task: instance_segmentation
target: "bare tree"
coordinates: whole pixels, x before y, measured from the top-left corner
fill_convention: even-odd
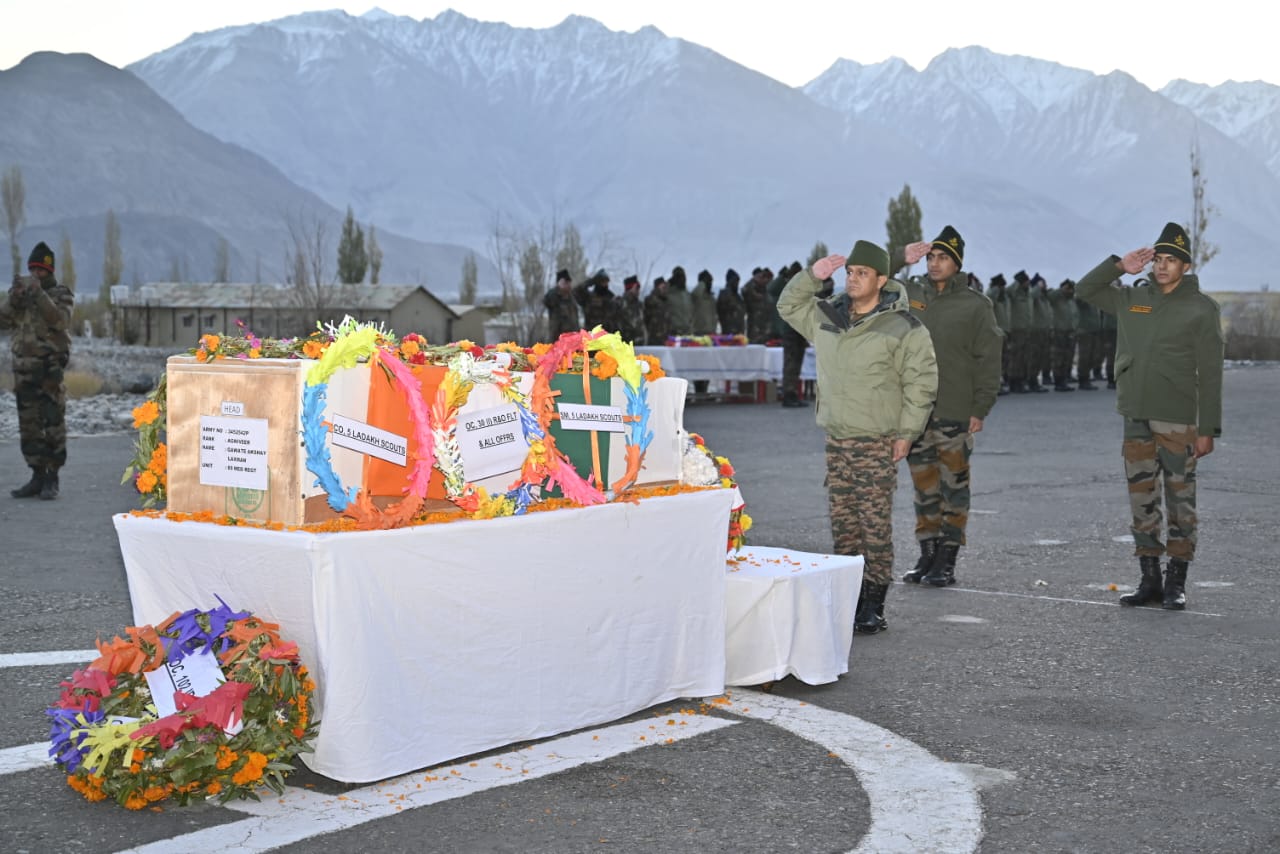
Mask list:
[[[227,283],[230,278],[230,251],[228,239],[220,236],[215,246],[214,269],[212,279],[212,283]]]
[[[292,272],[291,281],[294,303],[308,314],[314,314],[316,320],[322,320],[336,294],[336,290],[331,281],[325,262],[332,254],[329,244],[327,224],[317,215],[299,213],[286,216],[288,239],[285,250],[286,268]]]
[[[100,292],[100,300],[104,306],[110,304],[110,291],[112,287],[120,283],[124,270],[124,264],[120,241],[120,227],[113,209],[109,209],[106,215],[105,226],[102,284]]]
[[[9,167],[0,178],[0,195],[2,195],[8,235],[10,239],[13,275],[18,276],[23,272],[21,264],[22,254],[17,242],[17,235],[25,221],[25,188],[21,168],[15,165]]]
[[[579,231],[571,221],[564,229],[559,247],[556,252],[555,263],[556,270],[565,269],[570,273],[571,280],[576,283],[587,278],[589,262],[584,249]]]
[[[478,265],[474,252],[467,254],[463,261],[462,270],[462,277],[459,290],[459,303],[465,305],[474,305],[477,295]]]
[[[1218,254],[1219,248],[1205,239],[1204,234],[1213,216],[1218,213],[1217,207],[1205,200],[1207,180],[1203,172],[1198,135],[1198,129],[1193,135],[1190,150],[1190,160],[1193,198],[1193,206],[1191,223],[1185,225],[1192,247],[1192,270],[1197,272]]]
[[[77,279],[71,237],[64,229],[62,233],[57,261],[58,267],[58,281],[74,292]]]

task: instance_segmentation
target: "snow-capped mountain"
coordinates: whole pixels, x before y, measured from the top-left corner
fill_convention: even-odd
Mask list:
[[[26,192],[24,243],[41,239],[57,247],[65,230],[78,257],[78,290],[93,295],[100,285],[106,212],[112,208],[119,219],[126,281],[167,279],[176,268],[186,280],[206,281],[212,276],[219,239],[226,238],[230,251],[230,276],[243,281],[282,279],[290,222],[299,228],[325,227],[335,251],[342,213],[291,182],[262,157],[199,131],[134,75],[84,54],[36,53],[0,75],[0,112],[24,119],[7,124],[0,136],[0,163],[21,168]],[[380,228],[377,239],[384,252],[383,281],[447,281],[452,294],[466,249],[460,246],[428,245]]]
[[[1187,220],[1191,197],[1188,154],[1194,111],[1118,72],[1104,76],[1026,57],[1001,56],[977,47],[946,51],[919,73],[897,59],[869,67],[843,61],[802,89],[792,89],[704,48],[649,28],[622,34],[581,16],[538,31],[475,21],[451,11],[421,22],[376,11],[359,18],[334,10],[203,33],[129,67],[196,126],[263,156],[337,209],[352,204],[360,218],[415,237],[484,247],[500,219],[509,226],[574,221],[597,259],[650,275],[674,265],[741,268],[805,256],[816,239],[838,248],[858,237],[882,238],[886,204],[908,182],[922,205],[927,233],[951,221],[967,236],[967,266],[983,275],[1026,267],[1053,277],[1077,275],[1105,254],[1150,242],[1167,219]],[[1223,250],[1206,274],[1209,287],[1256,287],[1267,275],[1248,250],[1280,228],[1280,181],[1244,139],[1204,121],[1198,131],[1212,202],[1220,212],[1208,234]]]
[[[1239,142],[1265,163],[1274,174],[1280,177],[1280,86],[1260,81],[1244,82],[1229,81],[1216,87],[1212,87],[1177,79],[1159,90],[1162,95],[1192,111],[1198,118]]]

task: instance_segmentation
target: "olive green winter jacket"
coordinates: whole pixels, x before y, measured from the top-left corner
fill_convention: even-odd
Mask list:
[[[1111,285],[1121,274],[1118,257],[1113,255],[1084,276],[1077,285],[1077,296],[1116,316],[1118,330],[1115,369],[1117,388],[1117,410],[1128,418],[1196,425],[1200,436],[1216,437],[1221,435],[1223,342],[1218,304],[1199,290],[1198,277],[1188,273],[1171,293],[1163,295],[1158,286],[1147,284],[1130,288]]]
[[[818,396],[817,422],[833,439],[889,437],[914,441],[925,427],[937,393],[937,366],[930,336],[924,325],[910,314],[907,295],[901,283],[890,279],[881,290],[881,301],[873,311],[855,321],[850,314],[850,299],[844,292],[824,301],[814,297],[823,286],[806,268],[791,278],[778,299],[778,314],[815,346]]]
[[[970,417],[985,419],[996,402],[1000,386],[1002,334],[997,326],[990,299],[967,286],[967,277],[963,272],[951,277],[940,292],[926,279],[923,284],[909,281],[906,286],[911,313],[921,320],[930,333],[938,365],[938,391],[934,414],[940,420],[963,423],[967,430]]]

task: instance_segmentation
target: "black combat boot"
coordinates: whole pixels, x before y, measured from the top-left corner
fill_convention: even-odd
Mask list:
[[[10,491],[11,496],[15,498],[24,498],[33,497],[39,495],[42,489],[44,480],[44,473],[42,469],[32,468],[32,477],[26,484]]]
[[[1075,389],[1068,384],[1065,380],[1055,382],[1054,391],[1059,392],[1073,392]]]
[[[58,498],[59,490],[59,481],[57,469],[47,469],[39,495],[42,500],[53,500]]]
[[[854,630],[858,633],[873,634],[877,632],[887,630],[887,623],[884,617],[884,602],[889,583],[878,584],[867,580],[863,580],[854,622]]]
[[[908,583],[919,583],[929,572],[934,564],[941,539],[939,536],[920,540],[921,556],[912,570],[904,574],[902,580]]]
[[[1154,604],[1161,601],[1163,593],[1160,562],[1158,556],[1139,556],[1142,577],[1138,587],[1134,592],[1120,597],[1119,601],[1122,606],[1138,606]]]
[[[955,575],[955,567],[960,545],[955,543],[940,542],[938,546],[937,558],[929,572],[922,580],[926,584],[937,587],[942,587],[952,585],[956,582]]]
[[[1169,559],[1164,579],[1162,608],[1166,610],[1184,610],[1186,605],[1185,584],[1188,567],[1188,562],[1180,559]]]
[[[1080,380],[1078,384],[1080,390],[1097,390],[1097,388],[1090,380],[1086,374],[1083,379]]]

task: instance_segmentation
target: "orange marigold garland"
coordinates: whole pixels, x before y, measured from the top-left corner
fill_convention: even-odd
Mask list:
[[[163,440],[166,429],[166,407],[167,375],[162,375],[156,387],[142,404],[132,411],[134,428],[139,431],[134,444],[135,456],[123,473],[121,484],[132,482],[135,488],[142,497],[142,506],[148,508],[167,500],[167,447]]]
[[[295,755],[309,751],[319,723],[314,720],[311,698],[316,686],[299,660],[297,645],[280,639],[277,626],[245,612],[236,612],[220,600],[217,608],[176,613],[156,627],[131,627],[108,643],[98,642],[100,657],[62,683],[60,696],[46,714],[52,719],[49,754],[67,775],[67,784],[92,802],[109,798],[130,809],[139,809],[171,797],[182,804],[214,796],[222,803],[235,798],[258,800],[258,791],[263,785],[281,794]],[[176,713],[159,717],[145,673],[203,654],[214,655],[226,681],[202,698],[175,691]]]

